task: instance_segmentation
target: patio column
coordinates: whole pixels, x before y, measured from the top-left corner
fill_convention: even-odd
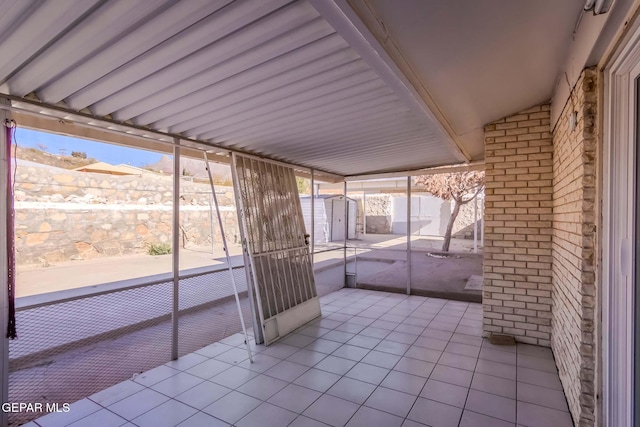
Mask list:
[[[478,247],[478,240],[477,236],[478,230],[478,198],[477,195],[474,199],[474,253],[477,253]]]
[[[344,271],[344,287],[347,287],[348,283],[347,282],[347,250],[348,228],[348,211],[347,188],[347,183],[348,182],[344,181],[343,191],[344,199],[344,206],[345,204],[344,212],[345,216],[343,224],[344,224],[344,236],[343,249]]]
[[[407,295],[410,295],[411,289],[411,225],[411,176],[408,176],[407,179],[407,276],[406,291]]]
[[[485,191],[486,239],[483,251],[483,285],[484,334],[505,334],[514,336],[517,341],[535,345],[550,346],[552,321],[552,285],[553,181],[553,144],[549,128],[550,108],[549,104],[535,107],[485,126],[485,154],[486,184]],[[580,300],[578,296],[572,298],[568,306]],[[576,330],[570,337],[581,337],[581,333]],[[578,350],[581,346],[577,344],[565,347]],[[571,316],[571,309],[558,310]],[[580,323],[572,320],[567,322],[572,327]],[[570,360],[580,360],[576,354]],[[567,262],[571,266],[579,264]]]
[[[363,190],[363,234],[365,235],[367,234],[366,229],[366,190]]]
[[[179,227],[180,199],[180,152],[179,141],[176,137],[175,142],[173,157],[174,155],[173,172],[173,187],[172,244],[172,269],[173,275],[172,308],[171,316],[172,326],[172,339],[171,356],[172,360],[178,359],[178,344],[179,288],[179,235],[180,231]]]
[[[480,229],[481,237],[481,244],[480,246],[484,248],[484,195],[480,204],[480,217],[481,225]]]
[[[315,174],[314,169],[311,169],[311,178],[310,185],[311,189],[310,199],[311,197],[310,204],[311,213],[310,238],[311,242],[310,243],[310,253],[312,265],[314,263],[315,241],[315,192],[316,194],[315,187]]]
[[[8,365],[9,357],[9,341],[6,336],[8,323],[9,304],[7,287],[8,283],[9,268],[7,248],[7,235],[6,230],[0,233],[0,312],[2,328],[0,339],[0,396],[2,403],[9,402],[9,369]],[[6,155],[6,137],[3,126],[2,132],[0,132],[0,223],[4,228],[7,223],[7,218],[9,207],[6,202],[7,200],[7,174],[11,160]],[[5,120],[10,119],[10,112],[6,110],[0,110],[0,123],[4,124]],[[8,414],[0,410],[0,425],[7,425],[8,421]],[[0,97],[0,104],[5,105],[9,105],[9,100]]]

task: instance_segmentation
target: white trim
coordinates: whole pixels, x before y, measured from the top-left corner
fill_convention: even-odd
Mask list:
[[[381,179],[400,178],[411,176],[432,175],[444,173],[452,173],[470,171],[485,171],[485,165],[484,161],[475,161],[477,162],[427,168],[417,169],[407,171],[367,174],[346,176],[344,181],[353,182]],[[402,187],[405,187],[402,182]]]
[[[622,44],[611,66],[605,70],[603,173],[602,288],[602,330],[607,334],[602,338],[603,352],[603,419],[606,426],[629,426],[633,424],[634,408],[633,394],[634,328],[634,282],[632,264],[624,259],[633,255],[634,217],[635,196],[633,178],[636,138],[636,93],[635,82],[640,73],[640,23],[636,21]]]

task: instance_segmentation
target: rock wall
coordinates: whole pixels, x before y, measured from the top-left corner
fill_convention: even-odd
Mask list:
[[[77,172],[25,162],[19,162],[16,177],[15,200],[16,260],[18,265],[46,265],[50,263],[147,252],[150,245],[171,242],[172,230],[172,180],[170,176],[142,177],[109,175]],[[211,246],[210,197],[210,188],[208,184],[181,180],[180,217],[181,247]],[[228,187],[215,187],[222,211],[225,230],[228,240],[235,243],[240,240],[232,189]],[[214,238],[217,243],[221,242],[220,232],[214,215]]]
[[[172,177],[160,174],[140,176],[129,175],[121,176],[71,171],[26,161],[19,161],[16,174],[15,201],[84,203],[99,204],[167,205],[172,205]],[[209,206],[210,196],[210,187],[208,182],[194,182],[191,177],[182,177],[180,184],[181,190],[181,199],[183,204]],[[232,188],[227,186],[215,186],[220,206],[235,206]]]
[[[364,224],[362,214],[366,215],[366,233],[377,234],[391,234],[392,225],[391,204],[392,195],[386,194],[366,195],[366,213],[363,208],[363,195],[358,194],[348,196],[357,200],[358,206],[358,224]]]

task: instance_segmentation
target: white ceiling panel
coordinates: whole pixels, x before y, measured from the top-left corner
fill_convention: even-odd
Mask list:
[[[279,57],[260,63],[251,67],[246,67],[246,71],[231,76],[221,81],[216,77],[215,83],[210,81],[211,75],[206,73],[172,86],[161,92],[122,109],[120,113],[135,116],[138,123],[152,123],[154,127],[162,129],[225,107],[245,99],[308,77],[339,65],[356,60],[358,57],[339,36],[333,34],[312,43],[307,49],[294,49]],[[236,70],[233,59],[219,66],[216,76],[229,74],[224,69]],[[181,111],[176,114],[174,110],[174,102],[180,102]],[[161,106],[147,111],[148,105],[161,104]],[[199,79],[204,81],[197,85]],[[217,102],[209,102],[214,98]]]
[[[475,160],[484,157],[483,126],[488,123],[550,100],[559,78],[563,85],[565,77],[561,73],[578,19],[583,12],[584,0],[537,0],[533,1],[491,0],[474,1],[463,0],[430,1],[420,0],[347,0],[389,49],[397,49],[412,71],[420,85],[424,86],[461,143]]]

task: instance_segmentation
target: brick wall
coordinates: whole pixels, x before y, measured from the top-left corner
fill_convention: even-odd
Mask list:
[[[550,131],[550,105],[541,105],[486,125],[485,130],[486,197],[485,206],[484,286],[483,301],[485,335],[492,333],[501,333],[515,336],[518,341],[545,346],[550,346],[552,308],[551,285],[551,265],[553,182],[553,149]]]
[[[552,242],[553,268],[552,347],[570,409],[577,426],[594,426],[595,393],[594,388],[594,371],[595,357],[594,340],[595,282],[595,251],[596,143],[596,72],[592,68],[584,71],[554,130],[554,149],[553,178],[554,194],[553,237]],[[574,130],[570,130],[569,117],[574,108],[577,113],[577,125]]]

